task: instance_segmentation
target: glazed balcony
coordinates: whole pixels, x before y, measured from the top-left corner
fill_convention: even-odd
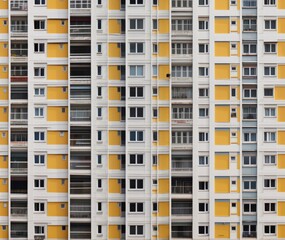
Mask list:
[[[13,11],[27,11],[28,9],[28,0],[11,0],[10,3],[10,10]]]
[[[90,9],[91,7],[91,0],[70,0],[70,8],[73,9]]]

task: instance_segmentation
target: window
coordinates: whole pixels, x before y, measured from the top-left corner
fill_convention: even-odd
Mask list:
[[[34,140],[37,141],[44,141],[45,139],[45,132],[34,132]]]
[[[36,212],[41,213],[45,211],[45,203],[41,202],[35,202],[34,205],[34,212]]]
[[[157,131],[153,131],[153,135],[152,133],[153,137],[152,137],[154,142],[157,142],[158,140],[158,132]]]
[[[130,179],[129,182],[130,186],[129,187],[130,190],[142,190],[144,188],[143,179]]]
[[[264,142],[276,142],[276,132],[264,132]]]
[[[208,97],[209,96],[209,92],[208,88],[200,88],[199,91],[199,97]]]
[[[144,92],[143,90],[145,89],[142,87],[130,87],[130,98],[143,98]]]
[[[131,203],[133,202],[129,203],[129,212],[132,213],[143,213],[144,211],[144,203],[142,202]]]
[[[247,43],[249,44],[244,44],[243,47],[243,53],[246,54],[256,54],[257,52],[257,45],[252,43],[251,44]]]
[[[190,107],[173,107],[172,110],[172,118],[175,119],[192,119],[192,108]]]
[[[34,95],[37,96],[45,96],[45,89],[43,88],[35,88],[34,91]]]
[[[273,88],[265,88],[264,91],[264,97],[273,97],[274,93],[274,92]]]
[[[35,179],[34,182],[34,188],[39,189],[43,189],[45,186],[45,180],[43,179]]]
[[[144,234],[144,226],[142,225],[131,225],[129,226],[130,232],[128,233],[132,236],[140,236]]]
[[[102,97],[102,87],[97,87],[97,97]]]
[[[199,0],[199,6],[208,6],[209,2],[208,4],[208,0]]]
[[[34,155],[34,164],[37,165],[44,165],[45,163],[45,155]]]
[[[34,23],[34,29],[37,30],[45,30],[45,20],[35,20]]]
[[[199,20],[199,30],[208,30],[209,28],[209,20]]]
[[[246,143],[251,142],[256,142],[256,133],[252,133],[254,132],[250,133],[245,133],[243,134],[244,138],[244,142],[248,142]]]
[[[256,155],[244,155],[243,158],[243,165],[246,166],[256,166],[256,160],[257,162],[256,157]]]
[[[152,47],[153,46],[152,50],[153,48],[153,54],[157,54],[158,52],[158,44],[157,43],[153,43]]]
[[[276,155],[265,155],[264,158],[264,164],[267,165],[276,165]]]
[[[98,202],[97,205],[97,212],[102,212],[102,202]]]
[[[143,142],[144,140],[144,132],[142,131],[130,131],[130,141],[133,142]]]
[[[275,6],[276,4],[276,0],[264,0],[264,5],[269,6]]]
[[[40,235],[44,235],[45,233],[45,227],[43,226],[35,226],[34,229],[35,235],[39,236]]]
[[[152,114],[153,118],[157,118],[158,116],[158,112],[157,108],[153,108],[152,110]]]
[[[244,67],[243,70],[243,76],[244,76],[248,77],[255,76],[257,75],[257,71],[256,67]]]
[[[192,143],[192,132],[188,131],[172,131],[172,143],[175,144],[187,144]]]
[[[102,66],[97,66],[97,74],[98,78],[100,76],[102,76]]]
[[[97,117],[100,118],[102,117],[102,109],[103,108],[99,107],[97,109]]]
[[[129,159],[131,165],[140,165],[144,164],[144,155],[142,154],[130,154]]]
[[[209,73],[209,68],[207,67],[199,67],[199,76],[202,77],[207,77]]]
[[[153,155],[152,158],[152,165],[155,166],[157,165],[158,161],[157,155]]]
[[[99,43],[97,45],[97,54],[102,54],[102,45],[103,44]]]
[[[199,190],[203,191],[207,191],[208,189],[208,182],[206,181],[199,181]]]
[[[130,54],[131,53],[144,53],[144,43],[129,43]]]
[[[276,76],[276,67],[264,67],[264,76]]]
[[[172,54],[175,55],[188,55],[192,54],[192,44],[190,43],[172,43]]]
[[[144,75],[144,66],[142,65],[132,65],[134,66],[130,66],[130,77],[143,77]]]
[[[267,213],[272,213],[276,212],[276,203],[264,203],[264,212]]]
[[[198,226],[198,234],[201,235],[208,235],[209,233],[209,227],[207,226]]]
[[[172,7],[175,8],[187,8],[192,7],[192,0],[172,0]]]
[[[256,213],[257,208],[257,204],[255,203],[244,203],[243,206],[243,211],[245,214],[249,214]]]
[[[257,96],[257,90],[255,89],[244,89],[243,92],[244,98],[256,98]]]
[[[46,4],[46,0],[36,0],[34,1],[35,5],[45,5]]]
[[[274,225],[264,225],[264,234],[267,235],[276,235],[276,226]]]
[[[153,19],[152,22],[152,30],[158,30],[158,20],[157,19]]]
[[[38,67],[34,68],[34,76],[37,77],[44,77],[45,75],[45,68],[43,67]]]
[[[188,78],[192,77],[192,66],[172,66],[172,69],[171,74],[173,78]]]
[[[102,155],[97,155],[97,163],[98,165],[102,165]]]
[[[264,46],[264,52],[267,53],[276,53],[276,43],[265,43]]]
[[[43,117],[44,115],[44,108],[42,107],[35,107],[35,109],[34,116],[37,117]]]
[[[172,19],[171,23],[172,27],[172,31],[179,31],[183,32],[192,30],[192,19]]]
[[[102,131],[98,130],[100,131],[97,131],[97,141],[102,141]]]
[[[199,117],[201,118],[205,118],[209,116],[209,109],[207,108],[199,108]]]
[[[243,185],[243,189],[246,191],[255,191],[256,189],[256,180],[244,180]]]
[[[144,108],[142,107],[130,107],[130,118],[143,118],[144,116]]]
[[[244,19],[243,22],[243,31],[251,31],[255,32],[257,29],[257,20],[252,18],[248,18],[250,19]]]
[[[157,65],[153,65],[152,68],[152,76],[157,76],[158,74],[158,66]]]
[[[97,189],[102,189],[102,179],[98,179],[97,182]]]
[[[209,51],[209,45],[207,44],[199,44],[199,53],[208,53]]]
[[[202,166],[208,166],[209,158],[208,156],[199,156],[199,165]]]
[[[143,5],[144,4],[143,0],[130,0],[130,5]]]
[[[208,132],[199,132],[199,142],[208,142],[208,134],[209,136]]]
[[[97,228],[97,234],[102,234],[102,225],[98,225]]]
[[[103,20],[99,19],[97,21],[97,30],[102,30],[102,21]]]
[[[34,52],[37,53],[44,53],[45,51],[45,44],[43,43],[34,43]]]
[[[199,207],[198,208],[200,213],[203,212],[205,213],[209,211],[208,210],[209,204],[207,203],[199,203]]]
[[[142,19],[130,19],[130,20],[129,24],[130,22],[129,28],[130,26],[130,30],[143,30],[144,28],[144,20]]]
[[[265,29],[268,30],[276,30],[276,20],[265,20]]]
[[[274,107],[269,107],[265,108],[265,117],[276,117],[276,108]]]
[[[153,202],[152,205],[152,212],[157,212],[158,210],[158,203],[157,202]]]
[[[245,236],[247,237],[256,236],[256,232],[257,228],[256,230],[256,225],[250,225],[246,224],[248,225],[243,225],[243,231]]]
[[[264,188],[267,189],[275,189],[276,187],[276,179],[264,179]]]

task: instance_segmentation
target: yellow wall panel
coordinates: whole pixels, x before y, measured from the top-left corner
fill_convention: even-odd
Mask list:
[[[158,30],[159,34],[168,34],[169,32],[169,19],[159,19],[158,22],[158,27],[159,25]]]
[[[66,202],[48,202],[47,207],[47,215],[49,216],[66,217],[68,216],[68,203]]]
[[[219,17],[215,18],[215,33],[220,34],[226,34],[230,32],[230,21],[228,17],[224,17],[222,18]]]
[[[216,178],[215,181],[215,193],[229,193],[230,191],[230,179],[228,178]]]
[[[169,2],[171,1],[165,0],[159,0],[158,3],[158,10],[169,10],[170,9]]]
[[[64,19],[49,19],[47,22],[47,32],[50,34],[67,34],[68,32],[68,20]]]
[[[8,66],[6,65],[0,65],[0,80],[3,79],[8,79]],[[1,93],[0,95],[1,97]]]
[[[110,65],[108,68],[109,81],[110,80],[120,80],[121,76],[121,71],[117,68],[120,66],[114,65]]]
[[[109,100],[120,100],[121,98],[121,94],[118,88],[119,87],[109,87]]]
[[[285,178],[278,178],[278,192],[285,192]]]
[[[47,144],[52,145],[67,145],[68,143],[68,132],[66,131],[48,131],[47,136]]]
[[[68,0],[48,0],[47,3],[47,8],[50,9],[68,9]]]
[[[229,154],[216,154],[215,157],[215,170],[228,170],[229,168]]]
[[[228,130],[216,130],[215,133],[215,144],[218,145],[229,145],[230,143],[230,131]]]
[[[68,56],[68,44],[64,43],[48,43],[47,50],[47,54],[48,58],[67,58]]]
[[[120,34],[121,32],[121,25],[120,20],[114,19],[109,19],[109,34]]]
[[[280,238],[284,239],[285,237],[285,225],[283,224],[279,224],[278,227],[278,233],[277,237]]]
[[[7,193],[8,191],[8,179],[6,178],[0,178],[0,192],[3,193]]]
[[[8,0],[0,0],[0,10],[8,10]]]
[[[47,98],[50,100],[67,100],[68,98],[68,91],[67,87],[48,87],[47,92]]]
[[[285,57],[285,42],[279,42],[278,45],[278,56],[281,57]]]
[[[285,202],[284,201],[280,202],[282,201],[278,202],[278,216],[285,216]]]
[[[0,131],[0,145],[8,145],[8,132],[6,131]]]
[[[118,43],[109,43],[108,54],[109,57],[113,57],[120,58],[121,56],[121,50],[119,46],[118,48]]]
[[[0,18],[0,34],[8,34],[8,18]]]
[[[278,33],[284,34],[285,32],[285,18],[278,18]]]
[[[283,106],[279,106],[278,109],[278,122],[285,122],[285,107]]]
[[[121,119],[121,114],[118,110],[118,107],[109,107],[109,112],[108,117],[109,115],[109,121],[120,121]]]
[[[285,169],[285,154],[278,154],[278,168],[281,169]]]
[[[170,52],[169,43],[167,42],[162,42],[158,43],[159,58],[160,57],[168,57],[170,56]]]
[[[215,86],[215,99],[218,100],[230,100],[230,86]]]
[[[8,225],[0,225],[0,239],[8,239],[9,238],[8,234],[9,236],[8,232],[9,233],[8,229]],[[2,226],[6,226],[6,229],[3,229]]]
[[[285,131],[278,131],[278,144],[281,145],[285,145]]]
[[[169,202],[159,202],[158,205],[158,216],[161,217],[168,217],[169,215]]]
[[[170,140],[169,131],[165,130],[159,130],[159,146],[168,146],[170,144]]]
[[[0,108],[0,122],[8,122],[8,116],[9,118],[8,111],[8,106],[3,107],[2,105]]]
[[[47,80],[68,80],[68,73],[67,66],[65,65],[48,65],[47,68]]]
[[[282,87],[278,86],[279,87],[275,87],[275,100],[285,100],[285,88],[283,85]]]
[[[159,100],[170,100],[170,96],[169,87],[159,87],[158,91],[159,89],[158,95],[159,93]]]
[[[48,154],[47,157],[47,168],[50,169],[67,169],[68,167],[68,157],[67,155],[57,154]]]
[[[63,229],[63,226],[53,225],[48,225],[47,228],[48,229],[47,234],[48,239],[58,239],[67,240],[68,236],[68,226],[65,226],[65,229]]]
[[[169,193],[169,179],[159,179],[158,184],[159,182],[158,187],[158,193],[161,194],[165,194]]]
[[[230,106],[216,106],[215,109],[215,122],[230,122]]]
[[[228,224],[215,224],[215,239],[225,238],[228,239],[230,238],[230,225]]]
[[[169,107],[159,107],[159,122],[169,122],[170,118],[170,111]]]
[[[109,133],[109,145],[121,145],[121,139],[120,132],[116,130],[110,130]]]
[[[109,157],[109,161],[108,166],[110,170],[120,170],[121,168],[121,162],[118,156],[119,155],[114,154],[110,154]]]
[[[215,0],[215,10],[229,10],[229,1],[227,0]]]
[[[121,193],[121,186],[118,180],[119,179],[109,179],[109,186],[108,190],[109,188],[109,193]]]
[[[169,155],[167,154],[159,154],[158,159],[158,169],[161,170],[169,170],[169,163],[170,163],[169,159]]]
[[[8,206],[8,202],[0,202],[0,215],[1,217],[5,217],[8,216],[8,211],[9,207]]]
[[[63,121],[68,121],[68,108],[66,107],[50,106],[47,109],[47,120],[50,121],[62,122]]]
[[[0,169],[7,168],[8,168],[8,156],[0,156]]]
[[[158,238],[161,239],[170,239],[169,234],[169,225],[161,225],[161,223],[158,227]]]
[[[0,42],[0,57],[8,57],[8,42]]]
[[[109,10],[120,10],[121,8],[121,1],[119,0],[109,0],[109,2],[108,6]]]
[[[228,64],[215,64],[215,80],[229,80],[230,78],[230,65]]]
[[[278,0],[278,5],[277,3],[278,7],[277,5],[278,9],[285,9],[285,4],[284,0]]]
[[[218,57],[226,57],[230,56],[230,43],[228,42],[215,42],[215,56]]]
[[[228,201],[216,201],[215,204],[215,216],[217,217],[221,217],[230,216],[230,202]]]
[[[4,86],[6,87],[3,86],[1,87],[0,88],[0,100],[8,100],[8,87]]]
[[[159,65],[159,74],[158,72],[159,76],[158,75],[159,80],[168,80],[169,78],[168,79],[167,74],[170,74],[170,70],[169,65]]]
[[[121,209],[118,202],[109,202],[109,217],[120,217],[121,215]]]
[[[121,233],[118,227],[118,225],[109,225],[108,228],[108,233],[109,239],[120,239],[121,237]]]
[[[68,181],[67,179],[59,178],[49,178],[47,181],[47,191],[51,193],[67,193],[68,191]]]
[[[285,65],[278,65],[278,79],[285,79]]]

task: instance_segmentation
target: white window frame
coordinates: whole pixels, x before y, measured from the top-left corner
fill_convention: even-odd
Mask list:
[[[142,130],[133,130],[129,131],[129,141],[134,143],[135,142],[144,142],[144,131]],[[133,141],[131,137],[132,134],[135,134],[134,137],[135,135],[135,139]],[[142,139],[139,138],[140,134],[142,134]]]
[[[45,213],[46,209],[46,206],[45,202],[39,202],[41,201],[37,202],[34,202],[34,213]],[[42,209],[43,206],[43,211]],[[38,210],[36,209],[38,208]],[[38,207],[37,206],[38,204]]]
[[[144,44],[145,46],[144,42],[129,42],[129,54],[144,54],[145,49]]]
[[[263,182],[263,187],[265,190],[269,190],[276,189],[277,187],[277,182],[276,178],[265,178]]]
[[[144,236],[144,225],[129,225],[129,236]],[[138,230],[139,226],[141,228],[142,226],[142,234],[140,234],[139,235]],[[131,229],[134,228],[135,228],[135,234],[131,234]]]
[[[268,131],[264,132],[264,142],[267,143],[275,143],[277,138],[277,132],[275,131]]]
[[[264,235],[269,236],[276,236],[277,232],[276,234],[277,227],[276,229],[276,225],[270,224],[268,225],[264,225]],[[267,227],[269,231],[267,233]]]
[[[144,77],[144,65],[130,65],[129,68],[129,76],[132,77]]]
[[[38,179],[34,179],[34,189],[41,190],[45,189],[45,179],[40,178]]]
[[[143,119],[144,117],[144,107],[130,107],[129,110],[129,118],[134,119]],[[142,113],[142,116],[138,116],[138,113]],[[134,113],[134,116],[132,116],[132,113]]]
[[[207,155],[200,155],[199,158],[199,166],[208,166],[209,164],[209,156]]]
[[[276,118],[277,114],[276,107],[265,107],[264,110],[264,117],[269,118]]]
[[[140,165],[140,166],[144,165],[144,154],[130,154],[129,157],[129,165]],[[131,162],[132,159],[130,158],[135,158],[133,159],[134,161],[135,162]],[[143,158],[139,160],[138,158]],[[142,162],[137,162],[140,161],[141,161],[142,159]]]
[[[144,19],[140,18],[138,19],[129,19],[129,30],[132,31],[143,31],[144,29]],[[138,23],[141,23],[142,20],[142,29],[141,26],[139,29],[138,27]],[[134,23],[134,28],[132,28],[132,23]]]
[[[257,184],[256,180],[246,180],[244,181],[243,182],[243,186],[242,184],[243,190],[244,191],[251,192],[255,192],[257,189]],[[245,183],[248,183],[249,184],[249,188],[245,188]],[[255,188],[252,188],[252,184],[255,183]]]
[[[272,31],[277,29],[277,20],[275,19],[265,19],[264,22],[264,30],[270,30]],[[268,24],[270,25],[266,26],[268,22]],[[274,27],[275,24],[275,29]]]
[[[46,132],[44,131],[34,131],[34,142],[45,142],[46,136]],[[37,141],[36,137],[36,133],[37,134],[39,135],[39,139]],[[43,140],[42,138],[43,135]]]
[[[144,213],[144,202],[130,202],[129,205],[129,213],[132,214],[140,214]],[[134,211],[131,210],[131,208],[133,208],[134,206]],[[142,210],[140,210],[141,208],[142,206]]]
[[[34,97],[44,97],[45,95],[45,88],[43,87],[37,87],[35,88],[34,89]]]
[[[264,45],[264,53],[267,54],[276,54],[277,47],[277,43],[267,42],[265,42]]]
[[[264,77],[276,77],[277,70],[276,66],[264,66]]]
[[[144,190],[144,185],[145,185],[144,183],[144,179],[129,179],[129,190],[132,191],[140,191]],[[142,182],[142,187],[138,187],[138,183],[141,182]],[[136,184],[135,185],[134,188],[131,187],[132,183]]]
[[[34,157],[34,165],[39,166],[44,166],[46,161],[46,155],[41,153],[37,154],[35,154]],[[38,163],[36,162],[36,158],[38,158]]]
[[[35,107],[34,110],[34,117],[37,118],[43,118],[45,113],[44,108],[45,107]]]
[[[264,202],[264,213],[266,214],[270,213],[270,214],[278,212],[277,211],[277,203],[275,202]]]

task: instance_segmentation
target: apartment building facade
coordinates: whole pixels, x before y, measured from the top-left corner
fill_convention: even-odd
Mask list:
[[[285,239],[285,3],[281,0],[0,0],[0,239],[220,239]]]

